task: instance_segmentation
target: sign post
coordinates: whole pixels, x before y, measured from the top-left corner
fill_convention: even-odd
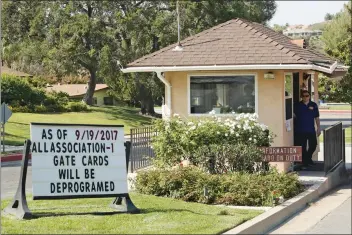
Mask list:
[[[12,111],[9,108],[5,103],[2,103],[1,108],[1,118],[2,130],[3,142],[2,140],[3,146],[3,152],[5,152],[5,124],[12,115]]]
[[[25,189],[28,164],[31,142],[30,140],[26,140],[24,144],[23,156],[21,166],[21,170],[18,188],[14,198],[12,202],[4,209],[4,214],[10,214],[14,215],[20,219],[27,219],[32,218],[32,215],[28,207],[26,199],[26,193]]]

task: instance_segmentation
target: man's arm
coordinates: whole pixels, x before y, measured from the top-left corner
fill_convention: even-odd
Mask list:
[[[317,133],[316,133],[318,137],[321,135],[320,122],[320,114],[318,105],[316,105],[316,109],[315,120],[317,128]]]
[[[316,117],[315,120],[317,128],[317,136],[320,136],[321,135],[320,122],[320,118],[318,117]]]

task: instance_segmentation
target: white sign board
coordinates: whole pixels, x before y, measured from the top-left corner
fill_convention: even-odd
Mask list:
[[[53,124],[31,123],[30,130],[31,135],[32,175],[33,199],[58,198],[93,197],[111,197],[128,193],[124,137],[123,126],[89,125],[63,124]]]

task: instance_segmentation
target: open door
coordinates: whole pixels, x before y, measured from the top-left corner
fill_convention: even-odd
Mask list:
[[[298,103],[300,102],[300,87],[299,76],[299,72],[294,72],[293,75],[293,104],[294,106]],[[296,127],[295,123],[296,119],[293,119],[293,123],[294,137],[294,145],[298,145],[296,136],[295,125]]]

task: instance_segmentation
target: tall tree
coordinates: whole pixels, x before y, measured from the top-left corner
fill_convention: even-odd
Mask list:
[[[324,18],[325,21],[328,21],[333,19],[334,18],[334,14],[326,13],[325,17]]]
[[[111,2],[107,1],[63,1],[59,2],[52,2],[50,5],[50,11],[47,16],[51,22],[47,33],[47,38],[52,40],[48,42],[50,50],[45,61],[47,66],[53,69],[57,73],[61,66],[66,72],[78,71],[83,69],[89,72],[90,76],[88,87],[84,100],[87,104],[91,105],[93,96],[97,81],[103,81],[103,79],[96,76],[100,68],[100,59],[102,50],[104,46],[108,45],[115,50],[118,50],[118,42],[114,34],[114,28],[112,17],[115,5]]]
[[[351,55],[349,45],[350,47],[351,34],[349,30],[351,26],[351,16],[350,12],[351,6],[351,1],[349,4],[345,4],[344,9],[330,22],[326,25],[323,33],[321,39],[324,43],[324,49],[327,54],[337,59],[346,64],[349,64],[351,60]]]
[[[38,67],[38,71],[45,73],[49,72],[58,76],[62,76],[87,71],[90,75],[88,90],[84,100],[91,105],[94,89],[97,81],[105,81],[112,87],[113,93],[118,98],[140,104],[142,113],[154,114],[153,102],[161,97],[163,93],[163,86],[156,76],[150,73],[132,74],[122,74],[119,70],[118,60],[123,66],[136,59],[177,41],[176,7],[176,1],[156,1],[134,0],[108,1],[69,1],[65,0],[55,1],[26,0],[20,1],[6,2],[6,10],[3,16],[6,32],[4,36],[4,45],[8,48],[7,59],[11,65],[14,61],[23,63],[28,69],[32,69],[34,64]],[[231,0],[207,1],[191,0],[193,1],[180,1],[181,9],[181,36],[184,38],[236,17],[242,18],[257,22],[264,23],[270,20],[275,12],[276,4],[273,0],[265,1]],[[15,30],[11,30],[12,24],[15,26]]]
[[[335,58],[346,65],[350,66],[347,74],[337,83],[335,92],[334,93],[335,101],[342,102],[347,102],[352,104],[352,21],[351,23],[352,15],[352,10],[351,1],[345,5],[343,10],[335,16],[333,20],[327,25],[322,37],[325,44],[325,49],[326,53]]]

